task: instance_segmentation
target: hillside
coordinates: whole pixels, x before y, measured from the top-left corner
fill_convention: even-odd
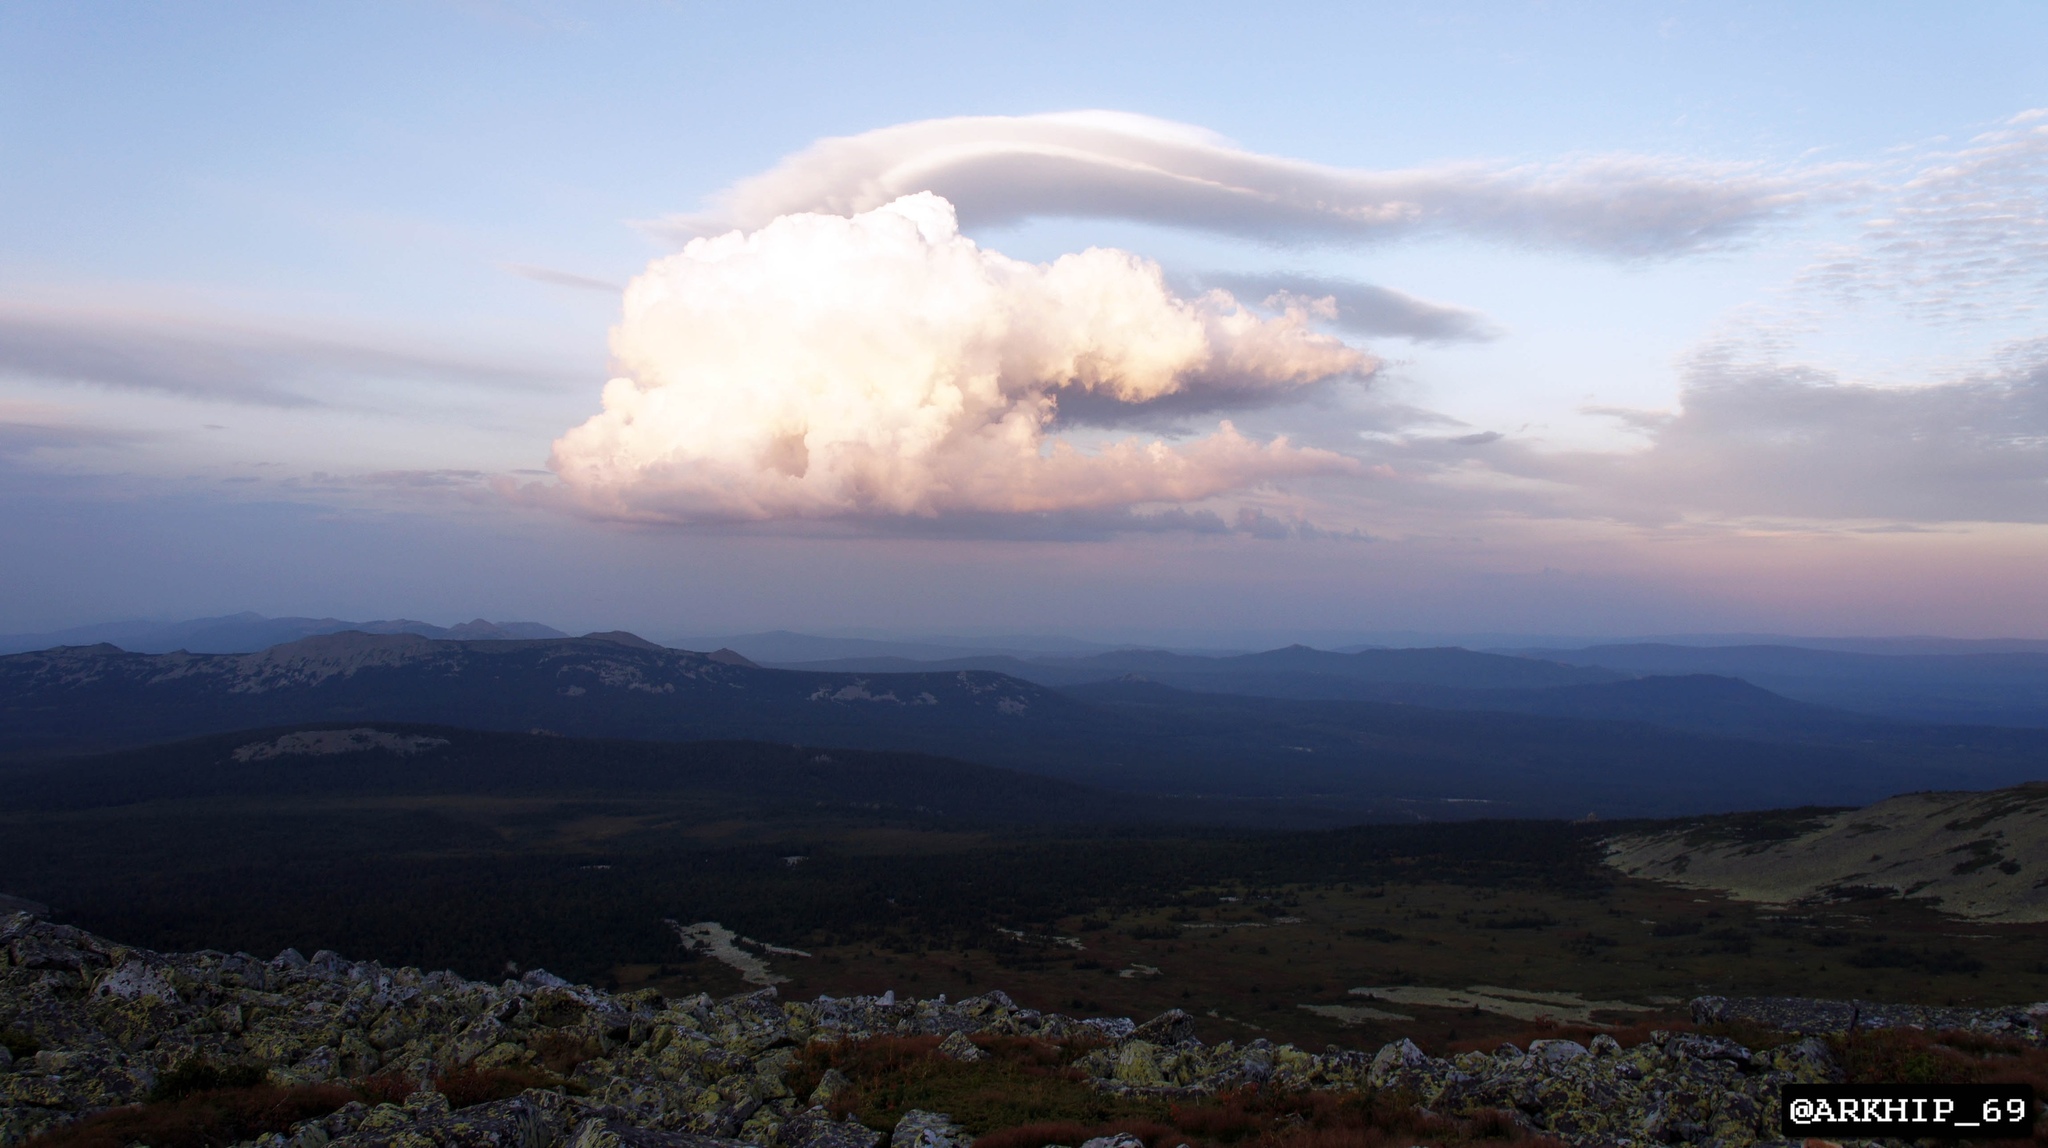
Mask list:
[[[1611,841],[1608,863],[1625,873],[1694,888],[1718,890],[1743,900],[1780,904],[1811,900],[1887,896],[1925,899],[1945,912],[1966,918],[2007,922],[2048,922],[2048,783],[1977,793],[1918,793],[1899,796],[1861,809],[1820,813],[1763,835],[1744,819],[1717,820]]]
[[[241,732],[69,760],[12,773],[0,797],[0,813],[78,811],[144,803],[226,799],[258,803],[314,799],[483,798],[567,802],[628,797],[659,804],[665,823],[844,814],[1010,824],[1156,820],[1173,807],[1050,778],[921,754],[814,748],[756,742],[657,743],[479,731],[384,722],[376,726],[302,726]]]
[[[1281,771],[1264,779],[1271,792],[1326,799],[1363,790],[1387,795],[1373,810],[1402,817],[1485,816],[1678,816],[1685,808],[1726,810],[1869,802],[1912,789],[2006,785],[2048,772],[2048,739],[2025,731],[1997,731],[1994,741],[1953,745],[1777,741],[1670,729],[1639,721],[1593,720],[1546,714],[1454,710],[1382,703],[1276,699],[1201,693],[1136,679],[1069,687],[1066,694],[1172,745],[1183,759],[1227,759],[1234,746],[1278,746]],[[1172,776],[1128,766],[1148,787],[1171,792]]]

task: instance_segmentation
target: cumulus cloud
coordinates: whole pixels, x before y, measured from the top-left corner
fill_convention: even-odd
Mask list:
[[[1063,404],[1082,400],[1102,423],[1104,410],[1213,409],[1281,399],[1328,380],[1370,376],[1377,360],[1313,328],[1313,316],[1299,306],[1257,315],[1220,290],[1187,299],[1171,293],[1158,266],[1125,252],[1095,248],[1040,265],[1013,260],[962,237],[949,202],[924,192],[850,215],[785,214],[754,230],[700,238],[652,265],[628,287],[611,346],[621,374],[603,389],[603,412],[557,439],[550,464],[586,511],[646,521],[1041,513],[1191,502],[1287,476],[1343,471],[1354,465],[1342,455],[1246,437],[1225,420],[1211,435],[1184,445],[1127,438],[1087,447],[1055,433]]]
[[[1798,182],[1746,167],[1624,156],[1600,156],[1544,165],[1457,164],[1393,171],[1345,169],[1249,152],[1204,129],[1135,114],[1093,111],[1057,114],[959,117],[914,122],[817,142],[769,171],[734,184],[705,215],[672,217],[657,226],[675,235],[702,235],[732,227],[758,228],[783,215],[802,212],[860,214],[917,191],[934,191],[957,205],[964,225],[975,228],[1039,217],[1105,217],[1202,229],[1268,241],[1371,241],[1442,230],[1627,257],[1664,255],[1723,244],[1800,207],[1806,194]]]

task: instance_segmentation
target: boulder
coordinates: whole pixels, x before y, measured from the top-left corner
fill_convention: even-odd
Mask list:
[[[890,1135],[888,1148],[969,1148],[974,1138],[945,1114],[914,1109],[906,1112]]]
[[[1196,1040],[1194,1019],[1182,1009],[1172,1009],[1138,1026],[1132,1033],[1130,1039],[1147,1041],[1156,1045],[1170,1047]]]
[[[791,1118],[782,1128],[781,1141],[783,1148],[876,1148],[884,1140],[881,1134],[868,1128],[850,1117],[843,1121],[836,1121],[822,1108],[811,1108]]]
[[[959,1062],[972,1063],[986,1059],[987,1054],[976,1045],[962,1031],[956,1030],[948,1034],[937,1047],[936,1052],[940,1055]]]

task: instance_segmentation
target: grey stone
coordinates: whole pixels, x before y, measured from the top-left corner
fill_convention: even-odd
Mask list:
[[[1531,1042],[1528,1051],[1528,1055],[1552,1066],[1566,1063],[1588,1055],[1588,1049],[1574,1041],[1559,1039],[1539,1039]]]
[[[945,1114],[920,1110],[908,1110],[899,1121],[889,1138],[889,1148],[968,1148],[974,1138]]]
[[[1170,1047],[1196,1040],[1194,1019],[1182,1009],[1172,1009],[1138,1026],[1131,1035],[1130,1039],[1147,1041],[1160,1046]]]
[[[883,1140],[883,1135],[851,1119],[836,1122],[823,1108],[812,1108],[791,1118],[783,1127],[780,1140],[784,1148],[876,1148]]]
[[[987,1054],[978,1047],[962,1031],[954,1030],[937,1047],[936,1052],[940,1055],[956,1061],[968,1063],[977,1062],[986,1058]]]

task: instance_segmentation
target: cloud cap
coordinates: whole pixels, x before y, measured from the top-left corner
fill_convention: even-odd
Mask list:
[[[962,116],[906,123],[850,136],[824,139],[728,189],[709,215],[672,217],[658,226],[674,235],[699,235],[736,226],[750,229],[795,212],[862,213],[914,192],[932,191],[955,203],[969,228],[1047,217],[1121,218],[1271,241],[1371,242],[1440,229],[1629,258],[1671,254],[1723,244],[1804,205],[1807,192],[1795,182],[1744,166],[1689,163],[1635,156],[1591,156],[1551,165],[1453,164],[1394,171],[1348,169],[1250,152],[1205,129],[1132,113],[1087,111],[1019,116]]]

